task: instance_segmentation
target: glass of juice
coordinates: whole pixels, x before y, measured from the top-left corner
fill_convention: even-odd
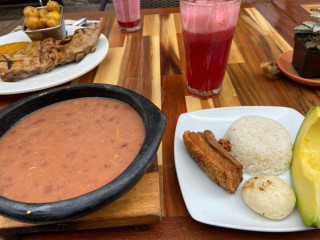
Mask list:
[[[118,24],[121,31],[129,32],[133,32],[138,30],[141,29],[140,16],[140,0],[113,0],[113,3],[115,11]]]
[[[232,40],[235,30],[239,13],[241,0],[180,0],[180,10],[182,25],[184,45],[187,82],[188,89],[192,95],[204,99],[218,96],[221,89],[227,65]]]

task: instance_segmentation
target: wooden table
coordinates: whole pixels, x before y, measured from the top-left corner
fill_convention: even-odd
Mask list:
[[[179,186],[175,170],[173,147],[175,127],[180,114],[201,109],[235,106],[282,106],[292,108],[305,115],[312,106],[320,105],[319,88],[303,85],[295,82],[284,76],[277,80],[266,79],[262,74],[259,66],[263,60],[276,60],[281,53],[293,49],[293,33],[292,29],[303,21],[310,20],[307,10],[312,6],[320,6],[313,0],[275,0],[265,2],[243,3],[233,43],[223,89],[219,97],[207,100],[200,100],[190,96],[186,88],[182,37],[179,8],[155,9],[143,10],[143,27],[141,32],[126,34],[119,32],[115,18],[114,12],[93,12],[66,14],[65,19],[78,19],[85,16],[98,20],[102,17],[102,31],[109,40],[110,48],[108,55],[99,67],[72,81],[71,84],[88,82],[117,84],[134,90],[147,97],[157,104],[166,115],[168,122],[162,143],[162,147],[158,161],[159,166],[161,193],[161,221],[143,230],[138,230],[132,227],[109,228],[94,230],[23,234],[20,239],[141,239],[319,239],[320,232],[316,230],[288,233],[271,233],[253,232],[229,229],[206,225],[195,221],[190,217],[183,200]],[[16,95],[0,96],[0,108],[23,97],[30,95],[30,93]],[[21,20],[6,28],[7,32],[12,31],[17,25],[21,24]]]

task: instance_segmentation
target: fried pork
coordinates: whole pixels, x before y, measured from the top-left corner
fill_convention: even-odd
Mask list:
[[[33,76],[37,74],[48,72],[54,69],[58,65],[66,64],[75,61],[80,61],[89,53],[95,51],[95,47],[98,41],[101,31],[99,27],[94,28],[81,28],[75,31],[74,35],[69,36],[61,39],[48,38],[41,41],[34,41],[29,43],[24,47],[13,53],[0,55],[0,77],[2,81],[15,81]]]
[[[184,143],[189,153],[194,160],[207,175],[210,179],[230,193],[235,193],[237,189],[243,178],[242,165],[221,145],[217,141],[214,135],[211,131],[207,130],[204,132],[195,132],[185,131],[183,135]]]

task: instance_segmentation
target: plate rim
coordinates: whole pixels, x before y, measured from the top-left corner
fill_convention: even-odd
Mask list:
[[[281,111],[285,110],[289,112],[285,113],[295,114],[300,117],[300,121],[304,120],[304,116],[296,110],[292,108],[287,107],[275,106],[238,106],[234,107],[227,107],[208,109],[200,110],[181,114],[178,119],[174,139],[174,159],[176,170],[178,180],[182,195],[188,211],[192,218],[196,221],[214,226],[222,227],[232,229],[244,230],[248,231],[267,232],[293,232],[309,230],[314,229],[305,225],[290,227],[269,227],[265,228],[254,226],[253,227],[240,225],[241,224],[227,224],[214,222],[204,219],[193,213],[193,209],[189,206],[190,202],[186,197],[185,191],[182,185],[183,185],[180,173],[179,161],[177,161],[177,145],[182,137],[177,136],[177,134],[184,129],[187,130],[180,125],[182,125],[181,121],[183,121],[189,117],[199,117],[199,114],[204,115],[211,112],[227,111],[240,111],[244,112],[249,111],[253,112],[258,109],[262,111],[263,110],[274,110]],[[262,115],[258,113],[257,116]],[[274,224],[277,225],[278,221]]]

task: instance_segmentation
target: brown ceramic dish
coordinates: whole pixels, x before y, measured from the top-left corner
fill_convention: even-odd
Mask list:
[[[312,86],[320,86],[320,78],[315,78],[311,79],[305,78],[300,77],[300,76],[297,72],[292,65],[293,50],[282,53],[277,60],[277,64],[282,72],[288,77],[293,80],[299,83]]]

